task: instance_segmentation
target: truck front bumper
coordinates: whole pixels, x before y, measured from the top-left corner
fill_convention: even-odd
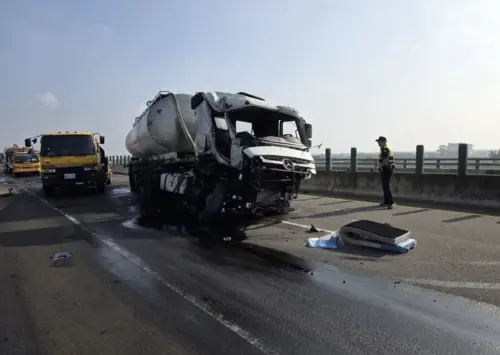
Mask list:
[[[102,183],[104,179],[102,172],[94,171],[83,171],[81,172],[70,172],[42,173],[41,176],[42,185],[45,187],[86,186],[95,186],[100,182]]]

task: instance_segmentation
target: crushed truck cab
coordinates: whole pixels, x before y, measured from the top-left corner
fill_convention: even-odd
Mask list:
[[[104,149],[100,145],[104,143],[105,138],[96,133],[90,132],[67,131],[44,134],[34,138],[29,138],[25,140],[26,146],[31,146],[32,143],[36,143],[38,138],[40,139],[40,150],[41,180],[44,193],[48,196],[52,196],[56,188],[94,187],[100,192],[104,192],[106,185],[110,184],[111,178],[111,173]]]

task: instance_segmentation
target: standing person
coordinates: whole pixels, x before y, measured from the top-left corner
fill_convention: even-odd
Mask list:
[[[393,173],[395,167],[394,160],[391,149],[387,145],[387,139],[381,135],[376,141],[380,147],[379,164],[379,170],[381,173],[381,178],[384,198],[384,202],[379,205],[389,208],[387,209],[393,209],[394,203],[391,188],[391,181]]]

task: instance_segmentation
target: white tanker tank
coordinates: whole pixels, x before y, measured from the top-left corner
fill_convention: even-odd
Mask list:
[[[187,94],[176,94],[169,92],[162,91],[157,94],[153,100],[149,101],[147,109],[137,118],[131,131],[127,134],[125,142],[127,151],[134,157],[145,157],[156,156],[173,152],[194,153],[195,149],[194,141],[196,134],[196,118],[194,112],[191,108],[191,99],[193,95]]]

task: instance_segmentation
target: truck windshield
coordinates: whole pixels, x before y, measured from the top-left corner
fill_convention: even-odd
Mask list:
[[[14,154],[13,157],[13,162],[16,163],[34,163],[39,162],[39,158],[35,155],[23,153],[19,154]]]
[[[300,133],[297,123],[298,118],[272,111],[264,110],[242,110],[229,113],[230,118],[238,134],[242,133],[246,135],[249,134],[257,138],[264,138],[279,141],[283,143],[296,144],[301,144],[304,140]]]
[[[41,139],[40,155],[48,157],[59,156],[90,155],[94,154],[93,136],[89,135],[56,135],[52,136],[43,136]]]

